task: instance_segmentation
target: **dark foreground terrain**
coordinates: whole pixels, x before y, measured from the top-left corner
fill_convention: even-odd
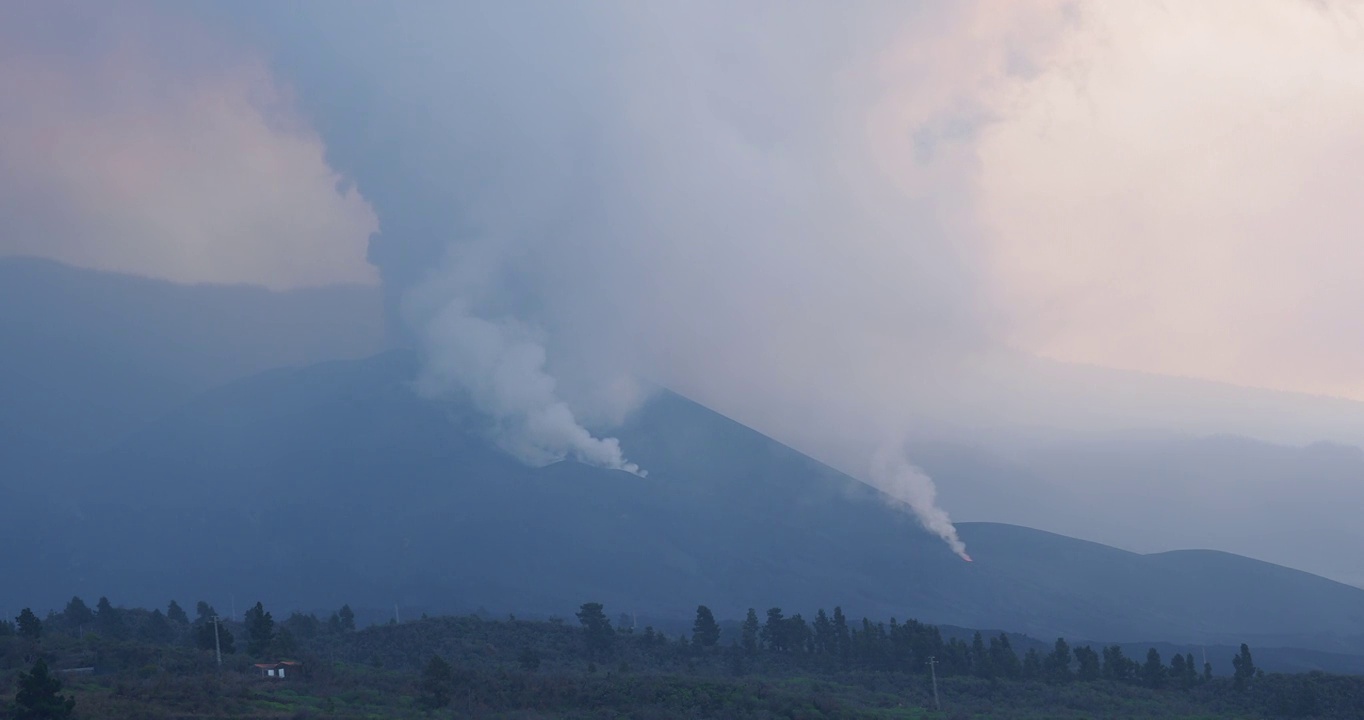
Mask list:
[[[326,618],[296,613],[278,622],[258,603],[238,622],[223,620],[214,635],[214,609],[200,602],[194,621],[176,604],[165,610],[117,609],[102,598],[93,611],[79,600],[42,619],[26,611],[13,623],[0,624],[0,717],[63,717],[61,696],[74,700],[73,718],[381,718],[425,717],[588,718],[1358,718],[1364,710],[1364,676],[1266,673],[1256,669],[1251,648],[1241,647],[1230,675],[1213,675],[1211,663],[1189,654],[1162,658],[1154,647],[1135,659],[1116,646],[1090,648],[1003,634],[992,636],[910,622],[849,621],[839,609],[807,618],[774,608],[722,626],[702,607],[691,632],[668,636],[651,628],[616,628],[598,603],[584,604],[575,617],[533,621],[472,616],[427,618],[358,629],[348,606]],[[44,690],[48,692],[46,715],[27,714]],[[63,684],[55,699],[44,673]],[[284,679],[264,676],[273,667],[285,667]],[[931,672],[935,673],[941,710],[936,710]],[[215,659],[215,645],[223,650],[221,669]]]

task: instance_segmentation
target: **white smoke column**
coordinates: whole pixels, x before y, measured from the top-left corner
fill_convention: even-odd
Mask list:
[[[870,477],[873,485],[899,503],[910,508],[922,526],[945,541],[955,554],[967,561],[972,561],[947,512],[937,505],[936,488],[932,479],[920,469],[912,464],[905,455],[902,443],[885,443],[874,453],[871,464]]]
[[[450,262],[407,296],[406,317],[418,334],[426,359],[416,390],[427,398],[466,398],[492,421],[492,438],[500,447],[528,464],[541,466],[570,457],[589,465],[626,471],[643,477],[647,473],[624,457],[617,438],[596,438],[579,423],[570,407],[558,397],[555,378],[546,370],[547,352],[543,341],[531,327],[510,315],[482,316],[474,301],[496,272],[496,262],[486,246],[452,254]]]

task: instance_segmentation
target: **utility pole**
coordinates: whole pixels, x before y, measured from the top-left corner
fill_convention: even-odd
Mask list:
[[[927,662],[930,668],[935,706],[935,710],[940,712],[941,708],[939,700],[938,690],[936,680],[936,661],[935,657],[930,657]]]
[[[215,614],[212,619],[213,619],[215,635],[215,651],[217,660],[217,664],[220,670],[222,665],[218,623],[220,618]]]

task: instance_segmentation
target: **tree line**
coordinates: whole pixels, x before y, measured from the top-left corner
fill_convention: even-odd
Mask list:
[[[64,697],[56,669],[96,664],[107,688],[156,664],[162,677],[191,678],[215,670],[214,651],[236,656],[226,667],[250,677],[251,661],[297,659],[322,674],[304,683],[380,684],[425,709],[535,706],[539,703],[589,703],[603,692],[630,707],[672,703],[667,687],[714,694],[747,707],[786,678],[815,677],[837,685],[841,703],[858,703],[862,688],[881,687],[923,703],[930,671],[956,703],[974,695],[988,702],[1038,701],[1063,696],[1098,703],[1157,697],[1172,707],[1271,710],[1276,714],[1310,716],[1316,708],[1334,714],[1364,693],[1356,678],[1309,675],[1262,675],[1244,644],[1233,659],[1234,676],[1213,679],[1210,667],[1183,653],[1164,659],[1154,648],[1133,659],[1120,647],[1071,646],[1064,638],[1044,645],[1017,635],[980,633],[955,635],[919,621],[854,622],[839,608],[815,611],[811,619],[776,608],[749,611],[741,622],[719,622],[708,606],[697,606],[688,633],[673,625],[669,635],[649,627],[637,632],[628,617],[612,623],[601,603],[582,603],[573,622],[497,620],[481,615],[424,619],[401,626],[356,630],[354,613],[345,605],[325,618],[295,612],[281,621],[258,602],[238,621],[223,620],[211,605],[200,602],[190,614],[176,602],[154,610],[116,608],[104,597],[91,608],[75,597],[64,610],[41,617],[27,608],[11,622],[1,622],[0,670],[25,667],[9,708],[42,707],[42,714],[19,717],[59,717],[72,698]],[[664,694],[641,701],[649,687]],[[80,701],[101,703],[85,691]]]
[[[299,639],[316,637],[322,634],[342,634],[356,630],[355,615],[349,605],[344,605],[323,621],[314,615],[295,612],[278,624],[260,601],[245,611],[241,624],[222,618],[213,606],[203,600],[196,603],[196,614],[193,621],[176,600],[171,600],[165,610],[126,609],[113,606],[107,597],[100,597],[93,611],[80,596],[72,598],[61,612],[49,612],[45,619],[25,607],[13,621],[0,620],[0,637],[14,636],[36,643],[46,634],[55,633],[78,637],[93,634],[115,640],[132,640],[156,644],[167,644],[185,641],[203,650],[233,654],[237,652],[235,629],[243,635],[246,642],[245,653],[253,658],[274,655],[286,656],[297,652]]]
[[[930,661],[936,675],[1044,681],[1054,683],[1106,680],[1149,686],[1189,688],[1209,681],[1213,675],[1211,663],[1197,664],[1192,654],[1174,654],[1167,663],[1153,647],[1142,660],[1127,657],[1120,645],[1071,647],[1063,637],[1056,640],[1050,652],[1043,653],[1034,648],[1018,654],[1006,632],[987,638],[977,631],[969,643],[958,638],[945,639],[937,626],[915,620],[850,623],[841,607],[817,611],[812,621],[773,606],[762,617],[751,607],[729,647],[748,656],[777,656],[837,668],[928,674]],[[252,657],[287,656],[298,651],[299,640],[355,631],[355,613],[345,604],[324,621],[314,615],[295,612],[278,624],[260,601],[246,611],[240,624],[225,622],[210,603],[198,601],[194,620],[172,599],[164,611],[115,608],[106,597],[99,598],[93,611],[80,597],[73,597],[63,610],[41,619],[29,608],[24,608],[12,623],[0,621],[0,637],[9,634],[37,642],[46,631],[73,635],[96,633],[114,639],[131,639],[162,644],[185,640],[202,650],[234,654],[237,650],[235,628],[244,634],[246,654]],[[601,603],[582,603],[576,615],[582,629],[586,650],[592,658],[608,659],[617,634]],[[713,612],[703,604],[697,608],[690,636],[678,640],[701,650],[719,647],[723,631]],[[1260,675],[1247,644],[1232,660],[1237,687]],[[668,642],[650,626],[644,630],[644,644]]]
[[[1031,648],[1019,655],[1006,632],[987,638],[977,630],[969,643],[958,638],[945,639],[937,626],[914,620],[875,622],[865,618],[853,625],[838,606],[831,614],[820,608],[810,622],[798,613],[787,616],[781,608],[772,607],[762,617],[751,607],[729,648],[748,656],[778,656],[848,670],[900,671],[921,674],[935,673],[944,677],[967,676],[1061,683],[1107,680],[1156,687],[1190,688],[1209,681],[1213,675],[1211,663],[1198,664],[1191,653],[1172,655],[1167,665],[1156,648],[1149,648],[1143,661],[1127,657],[1120,645],[1110,645],[1097,650],[1088,645],[1072,647],[1064,638],[1058,638],[1048,653]],[[584,603],[577,614],[588,650],[596,656],[608,655],[615,634],[601,603]],[[712,611],[702,604],[696,610],[691,636],[679,640],[702,650],[719,646],[723,632]],[[1232,660],[1237,688],[1260,675],[1248,646],[1244,643]],[[650,627],[644,629],[645,642],[667,642]]]

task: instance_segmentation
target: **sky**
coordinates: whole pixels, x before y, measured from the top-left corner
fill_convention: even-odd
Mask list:
[[[252,283],[280,289],[341,283],[375,283],[378,275],[364,258],[369,235],[379,227],[373,207],[327,163],[324,142],[302,117],[289,89],[270,69],[267,51],[230,42],[211,26],[140,4],[6,3],[0,9],[0,171],[1,255],[39,255],[79,266],[152,276],[188,283]]]
[[[278,289],[347,282],[381,286],[395,334],[426,354],[425,392],[473,396],[522,456],[574,455],[629,469],[629,457],[586,428],[610,427],[659,384],[684,392],[857,474],[877,449],[949,416],[970,424],[960,407],[998,403],[995,388],[963,368],[992,367],[998,358],[1032,357],[1364,400],[1364,336],[1356,310],[1364,299],[1364,247],[1353,235],[1364,189],[1364,142],[1354,130],[1364,116],[1364,3],[1296,0],[1173,2],[548,3],[150,2],[118,6],[60,3],[0,6],[0,226],[0,254],[37,254],[69,263],[194,283],[255,283]]]
[[[840,359],[777,363],[814,339],[853,351],[920,355],[986,344],[1067,361],[1364,399],[1364,333],[1359,333],[1364,247],[1355,237],[1364,170],[1364,28],[1360,2],[1300,0],[1148,2],[798,3],[515,4],[273,5],[268,3],[6,4],[0,24],[0,191],[1,253],[43,255],[74,264],[194,282],[258,283],[277,288],[380,280],[398,297],[460,242],[543,256],[516,268],[524,284],[498,293],[542,296],[523,318],[533,325],[573,324],[576,335],[633,335],[655,326],[682,342],[737,348],[808,383]],[[646,334],[642,343],[662,351],[623,364],[674,382],[676,347]],[[723,308],[743,308],[744,322],[713,322]],[[598,362],[596,355],[562,351],[562,364]],[[621,308],[622,298],[649,296],[644,308]],[[556,319],[543,316],[543,306],[567,304]],[[585,340],[619,346],[618,336]]]

